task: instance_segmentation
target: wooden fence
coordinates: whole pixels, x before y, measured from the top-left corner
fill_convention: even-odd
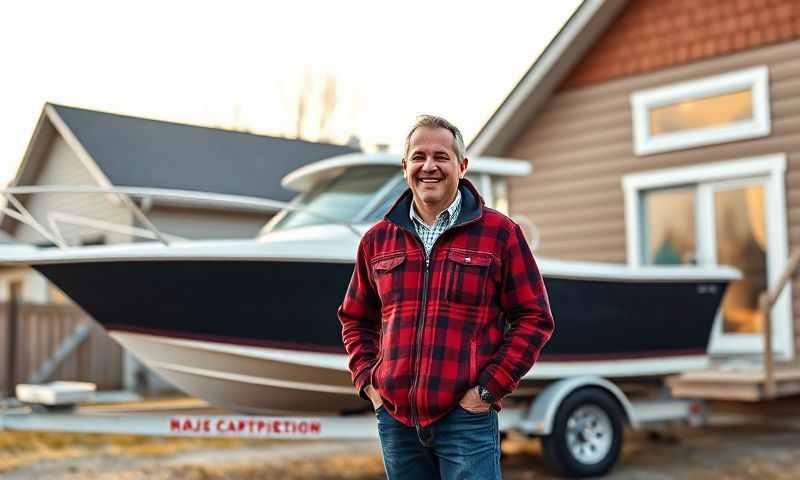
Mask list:
[[[43,380],[76,380],[93,382],[101,389],[119,389],[122,383],[122,349],[84,312],[78,306],[56,304],[0,303],[0,397],[8,395],[9,386],[28,381],[59,348],[81,325],[89,325],[89,333],[76,349],[66,356],[57,368]],[[12,325],[11,317],[16,311],[16,322]]]

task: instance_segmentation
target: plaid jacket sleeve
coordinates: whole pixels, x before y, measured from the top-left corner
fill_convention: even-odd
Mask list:
[[[381,325],[380,314],[380,302],[369,275],[369,269],[364,251],[364,238],[358,248],[355,268],[343,301],[337,312],[342,328],[342,337],[344,346],[349,359],[349,369],[351,373],[354,385],[362,398],[368,399],[363,390],[369,383],[371,370],[377,360],[378,355]]]
[[[506,332],[503,343],[492,359],[479,374],[478,383],[489,390],[498,400],[515,390],[521,379],[532,367],[539,356],[541,350],[552,334],[554,328],[554,324],[544,283],[531,251],[519,226],[515,224],[503,257],[500,305],[510,328]]]

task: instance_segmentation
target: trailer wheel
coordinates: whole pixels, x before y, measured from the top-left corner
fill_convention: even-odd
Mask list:
[[[597,388],[585,388],[576,391],[565,398],[561,403],[556,413],[551,435],[541,437],[541,441],[544,460],[547,466],[559,474],[569,477],[587,477],[604,475],[612,468],[618,459],[621,450],[623,430],[623,416],[616,401],[609,393]]]

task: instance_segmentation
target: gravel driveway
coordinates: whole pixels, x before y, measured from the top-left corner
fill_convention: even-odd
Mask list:
[[[128,454],[124,448],[94,448],[75,451],[59,457],[50,455],[6,472],[1,478],[12,480],[45,478],[52,479],[161,479],[208,480],[235,479],[340,480],[344,479],[375,480],[384,478],[378,444],[373,441],[345,442],[320,441],[314,442],[253,442],[208,446],[202,443],[175,452],[154,454],[142,453]],[[778,421],[778,425],[755,424],[706,427],[699,429],[676,427],[661,435],[652,435],[646,432],[627,432],[623,454],[619,464],[608,478],[665,480],[674,479],[800,479],[800,426]],[[513,436],[504,444],[503,477],[511,480],[553,478],[544,467],[539,456],[538,441]]]

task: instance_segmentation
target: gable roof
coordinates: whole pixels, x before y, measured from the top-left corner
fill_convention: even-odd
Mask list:
[[[488,155],[503,156],[508,147],[531,122],[541,107],[577,63],[627,4],[629,0],[584,0],[530,68],[470,143],[468,150],[470,155]]]
[[[192,190],[259,197],[282,201],[290,200],[296,193],[281,187],[280,180],[284,175],[303,165],[336,155],[359,151],[345,146],[281,138],[135,117],[51,104],[51,106],[107,179],[114,185]]]

